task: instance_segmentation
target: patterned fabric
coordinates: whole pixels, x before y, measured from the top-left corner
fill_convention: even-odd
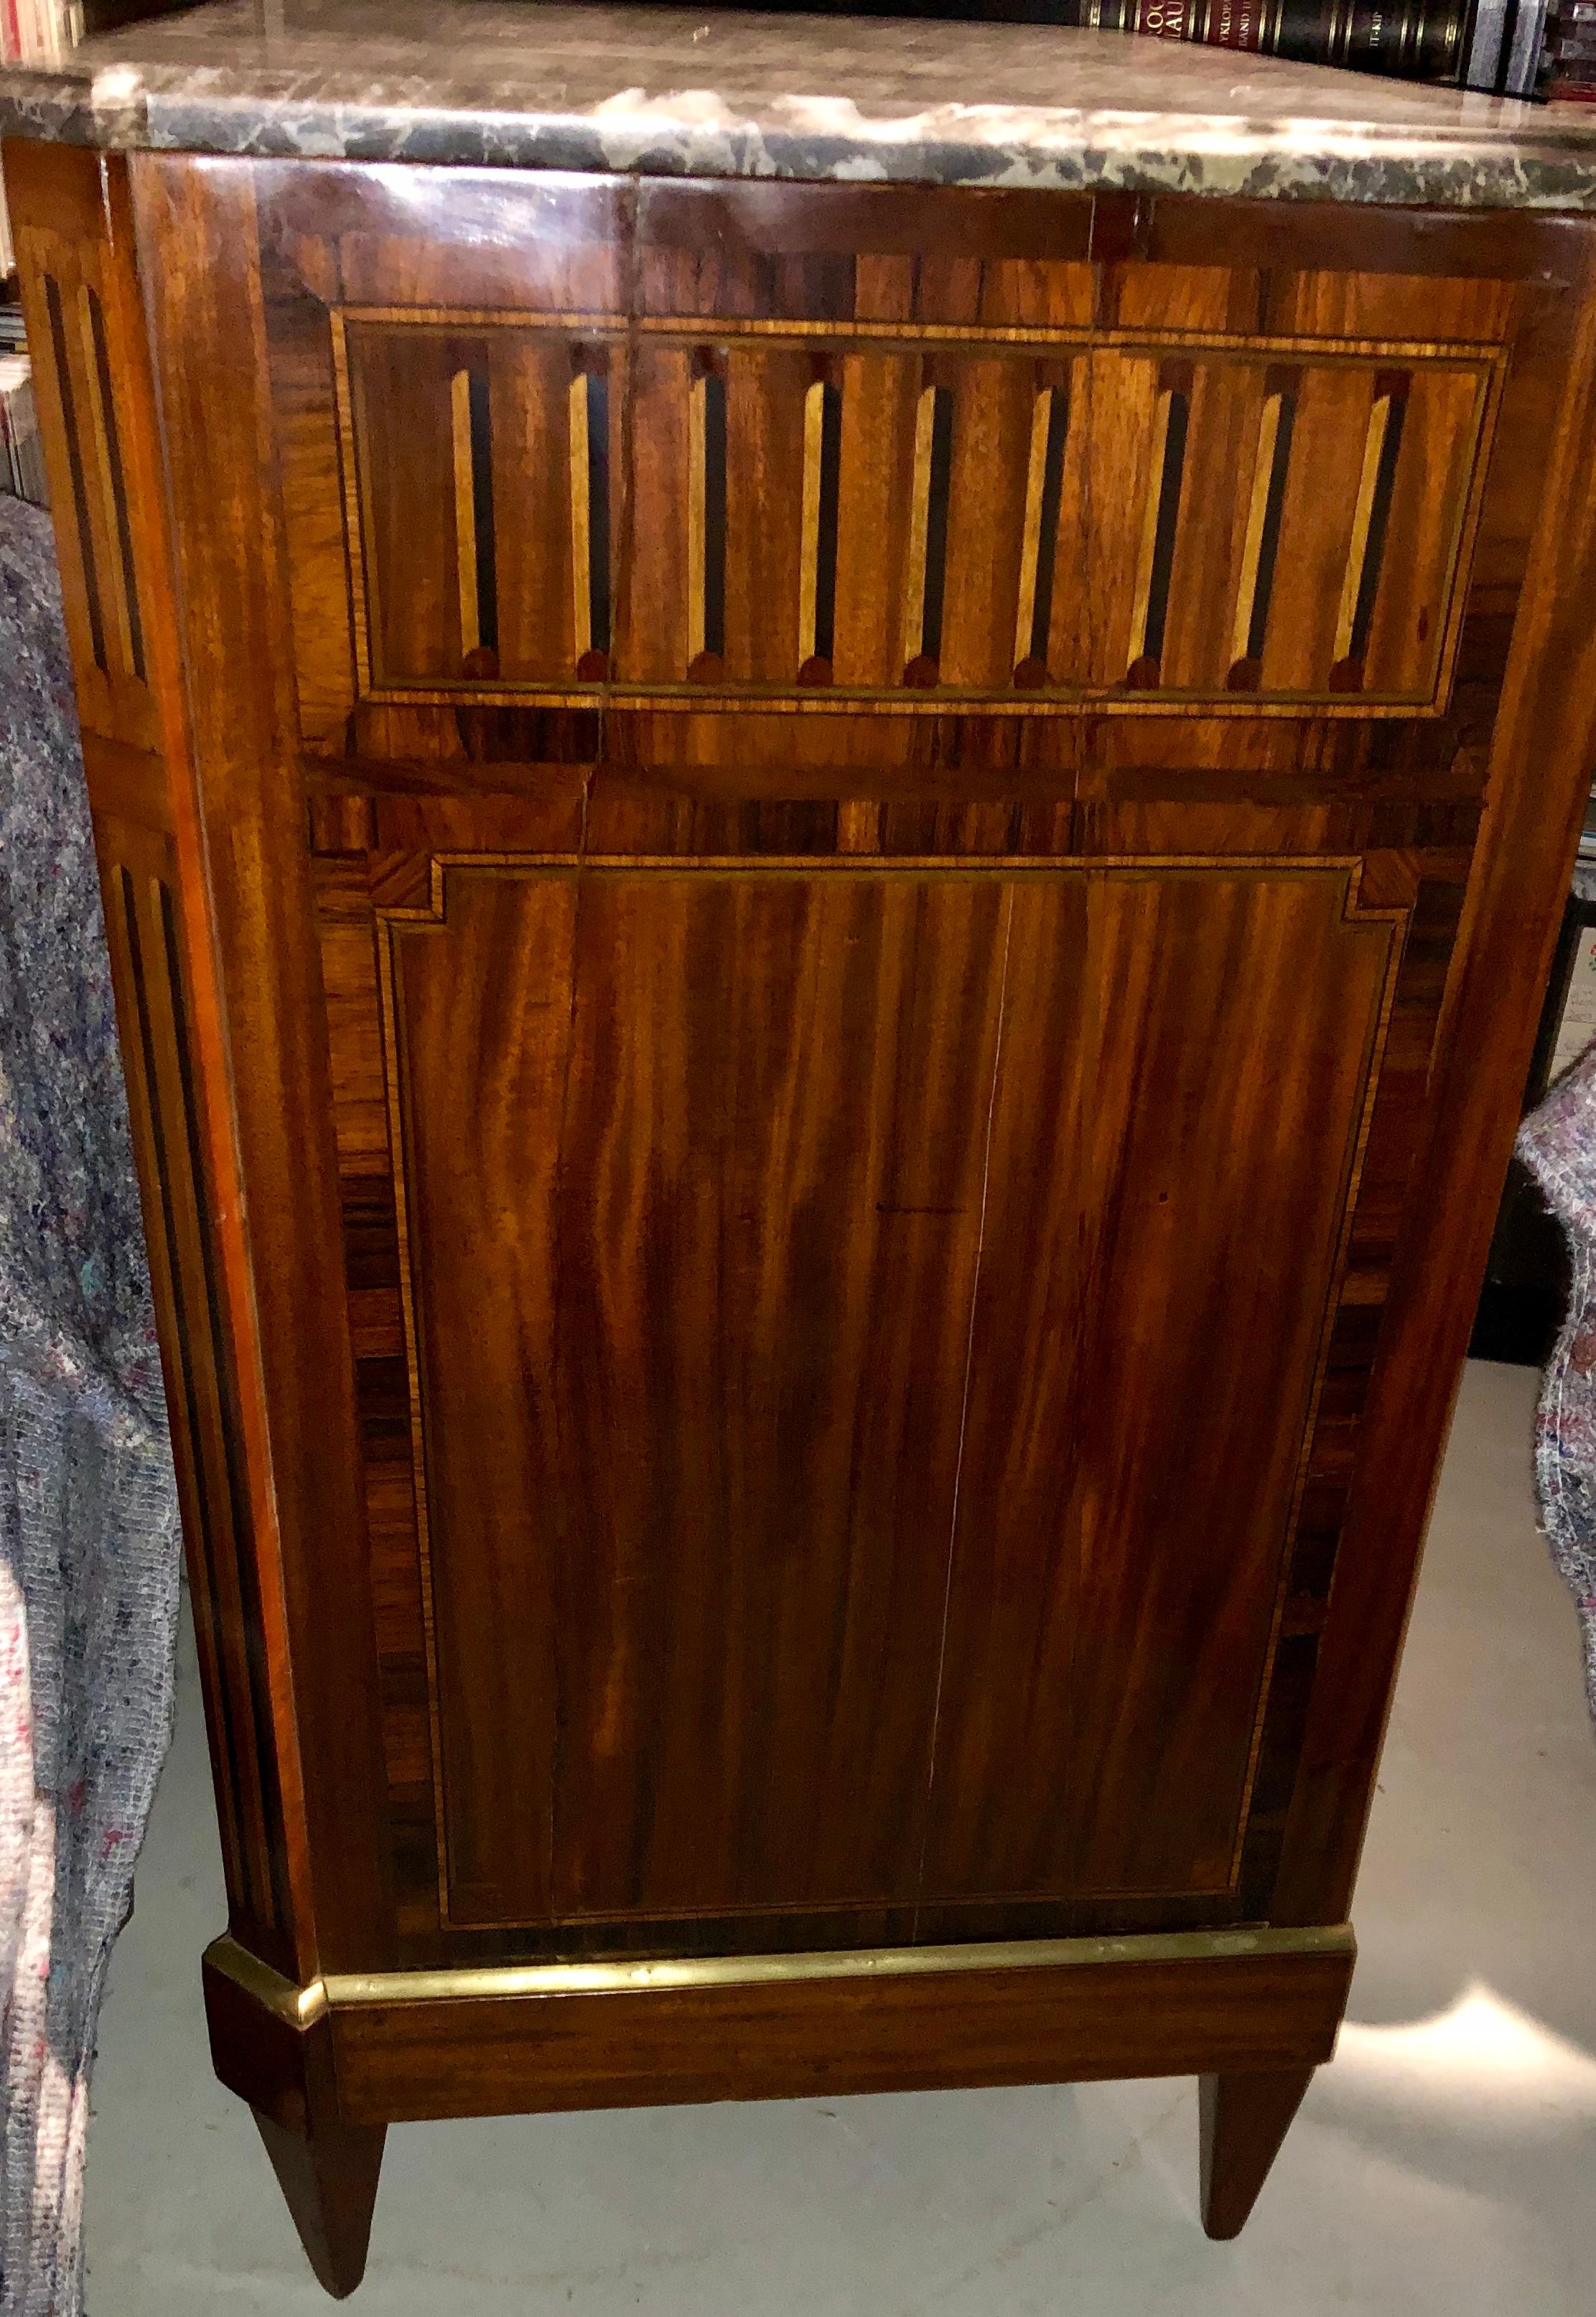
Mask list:
[[[48,517],[20,502],[0,497],[0,1989],[4,1994],[0,2136],[0,2310],[5,2317],[75,2317],[82,2306],[80,2222],[90,2064],[106,1962],[130,1901],[132,1869],[170,1732],[179,1570],[175,1499],[95,869]]]
[[[1592,1044],[1559,1078],[1520,1129],[1518,1149],[1561,1222],[1568,1243],[1572,1278],[1568,1311],[1547,1373],[1537,1423],[1537,1481],[1542,1517],[1555,1561],[1574,1596],[1583,1630],[1587,1697],[1596,1717],[1596,1044]]]

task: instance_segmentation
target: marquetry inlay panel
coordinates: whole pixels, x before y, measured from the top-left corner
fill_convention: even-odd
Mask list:
[[[812,708],[967,706],[1035,714],[1068,702],[1387,714],[1434,708],[1445,695],[1497,358],[1476,345],[1083,331],[780,324],[651,316],[632,327],[602,318],[346,310],[334,317],[360,688],[370,699],[609,697],[686,706],[788,695]]]

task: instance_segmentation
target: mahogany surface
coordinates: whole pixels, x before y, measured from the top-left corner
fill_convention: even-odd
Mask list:
[[[1200,2181],[1205,2232],[1218,2241],[1235,2238],[1244,2227],[1283,2139],[1313,2078],[1311,2069],[1294,2069],[1244,2074],[1204,2074],[1199,2080]]]
[[[1588,780],[1596,710],[1592,230],[1581,220],[1166,198],[673,181],[85,152],[10,144],[4,156],[40,392],[178,1456],[231,1910],[206,1978],[218,2070],[259,2112],[334,2287],[359,2275],[380,2143],[357,2135],[408,2115],[1182,2071],[1203,2073],[1208,2226],[1239,2228],[1343,2004],[1350,1951],[1315,1944],[1345,1919],[1418,1552]],[[595,1992],[514,1974],[631,1958],[689,1974]],[[901,1967],[975,1942],[980,1969]]]

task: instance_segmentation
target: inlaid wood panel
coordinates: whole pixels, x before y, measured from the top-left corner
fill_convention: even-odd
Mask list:
[[[388,699],[459,685],[616,684],[617,698],[797,691],[816,705],[860,693],[907,705],[941,693],[1035,710],[1054,694],[1303,698],[1371,711],[1433,703],[1446,679],[1478,463],[1496,372],[1476,352],[1361,341],[1333,356],[1295,339],[1256,344],[1172,335],[1166,351],[1111,333],[914,334],[785,335],[771,323],[648,318],[641,338],[573,323],[557,331],[351,315],[342,324],[347,499],[358,514],[355,585],[366,689]],[[612,540],[618,589],[614,646],[569,607],[611,588]]]
[[[376,685],[461,678],[522,684],[595,681],[607,671],[614,527],[619,510],[611,414],[624,397],[624,349],[598,338],[517,330],[416,329],[354,326],[339,342],[340,374],[348,380],[365,586],[356,594],[357,639]]]
[[[960,859],[1019,862],[1028,855],[1165,854],[1172,840],[1223,855],[1301,857],[1304,848],[1362,854],[1359,909],[1406,908],[1417,890],[1424,939],[1404,943],[1387,1044],[1359,1184],[1348,1274],[1332,1325],[1334,1391],[1319,1394],[1302,1503],[1312,1543],[1294,1551],[1295,1514],[1283,1524],[1282,1550],[1293,1556],[1260,1755],[1260,1803],[1249,1815],[1244,1879],[1226,1891],[934,1900],[918,1907],[928,1937],[1015,1936],[1231,1919],[1266,1885],[1313,1647],[1333,1561],[1343,1466],[1375,1350],[1395,1223],[1412,1163],[1445,957],[1456,924],[1458,868],[1472,834],[1476,808],[1456,796],[1459,773],[1399,756],[1380,774],[1392,801],[1369,803],[1367,768],[1340,806],[1306,801],[1334,783],[1333,756],[1297,780],[1298,806],[1243,804],[1246,774],[1208,774],[1199,794],[1190,774],[1121,747],[1126,801],[1077,804],[757,804],[647,797],[602,774],[585,795],[578,782],[491,797],[416,792],[325,801],[313,815],[343,1188],[345,1234],[374,1564],[400,1921],[406,1937],[430,1941],[439,1919],[439,1780],[434,1776],[417,1476],[420,1435],[408,1425],[397,1213],[382,1063],[378,943],[372,915],[418,910],[432,940],[441,872],[433,859],[468,842],[554,854],[570,854],[585,819],[593,849],[624,831],[629,843],[673,841],[692,874],[706,846],[741,846],[749,863],[800,838],[811,847],[814,875],[941,850],[945,874]],[[647,1931],[710,1951],[728,1939],[785,1945],[905,1936],[910,1910],[879,1901],[820,1910],[619,1917],[562,1918],[558,1937],[622,1950]],[[1268,791],[1282,788],[1282,737],[1257,755]],[[454,1911],[449,1938],[482,1937],[495,1917]],[[1438,801],[1422,807],[1396,801],[1427,783]],[[1451,895],[1438,917],[1425,894]]]
[[[424,893],[383,913],[400,1261],[410,1341],[414,1471],[403,1473],[391,1347],[365,1364],[394,1454],[368,1452],[383,1486],[418,1490],[449,1919],[461,1926],[1007,1900],[1228,1892],[1310,1390],[1393,953],[1390,917],[1350,902],[1346,867],[1042,873],[694,865],[613,869],[437,862]],[[347,1213],[380,1127],[380,1089],[356,1065],[343,1075]],[[1204,1500],[1237,1536],[1223,1562],[1201,1556],[1155,1477],[1179,1470],[1201,1471]],[[1096,1823],[1085,1770],[1108,1747],[1139,1809]],[[1270,1466],[1245,1420],[1259,1328],[1271,1326]],[[994,1677],[1012,1636],[990,1625],[1003,1602],[1028,1631],[1035,1687]],[[1258,1170],[1207,1186],[1252,1104]],[[398,1602],[385,1664],[419,1655],[420,1604]],[[373,1001],[378,949],[331,972],[362,1006]],[[390,1750],[422,1742],[415,1691],[392,1699]],[[1193,1311],[1166,1309],[1169,1248],[1180,1244]],[[1013,1803],[1039,1853],[1003,1856],[1000,1825]],[[1128,1406],[1170,1436],[1155,1458],[1127,1429]],[[1173,1695],[1207,1720],[1169,1743]],[[1199,1646],[1215,1651],[1212,1679],[1188,1681]],[[1121,1669],[1111,1693],[1092,1687],[1096,1662]],[[1039,1812],[1021,1767],[1057,1797]]]
[[[271,1611],[269,1555],[242,1433],[248,1364],[234,1334],[222,1185],[228,1177],[208,1063],[214,1056],[213,991],[193,880],[192,808],[178,693],[178,657],[145,318],[140,309],[125,166],[89,153],[7,144],[5,196],[16,234],[52,499],[52,514],[120,1043],[120,1068],[140,1194],[214,1782],[230,1927],[259,1954],[286,1970],[296,1963],[290,1854],[296,1798],[276,1747],[281,1725],[265,1635]],[[92,971],[99,928],[85,927],[85,971]]]

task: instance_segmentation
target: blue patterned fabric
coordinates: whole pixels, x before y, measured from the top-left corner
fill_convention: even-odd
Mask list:
[[[1572,1274],[1568,1311],[1546,1375],[1537,1424],[1537,1483],[1542,1519],[1555,1561],[1574,1597],[1583,1628],[1587,1698],[1596,1717],[1596,1045],[1592,1045],[1561,1076],[1520,1131],[1519,1151],[1565,1230]]]
[[[94,2026],[110,1947],[129,1908],[133,1866],[170,1732],[179,1527],[90,825],[48,516],[0,497],[0,1973],[4,2113],[0,2119],[0,2310],[7,2317],[74,2317],[82,2306],[80,2215]]]

